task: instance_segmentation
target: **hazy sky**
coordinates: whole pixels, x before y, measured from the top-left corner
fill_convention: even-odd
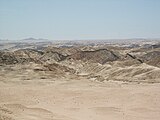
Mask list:
[[[7,39],[21,39],[30,37],[39,38],[45,38],[54,40],[58,39],[99,39],[122,38],[160,38],[160,0],[0,0],[0,38]]]

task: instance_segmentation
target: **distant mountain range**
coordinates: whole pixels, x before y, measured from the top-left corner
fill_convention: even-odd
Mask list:
[[[41,40],[45,41],[48,41],[48,39],[38,38],[39,39],[34,38],[30,37],[32,38],[26,38],[21,40],[26,41],[43,41]]]

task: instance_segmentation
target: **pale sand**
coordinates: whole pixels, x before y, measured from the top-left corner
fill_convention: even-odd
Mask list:
[[[42,81],[30,81],[4,82],[0,82],[0,120],[13,120],[11,119],[20,120],[160,120],[160,84],[146,84],[128,83],[112,82],[108,82],[102,83],[93,81],[85,80],[77,80],[67,81],[63,80],[49,81],[46,80]]]

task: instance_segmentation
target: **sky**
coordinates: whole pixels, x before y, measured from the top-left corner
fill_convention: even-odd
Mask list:
[[[36,38],[43,38],[53,40],[67,40],[96,39],[111,39],[142,38],[160,38],[160,0],[0,0],[0,39],[10,39],[15,40],[27,38],[31,37]]]

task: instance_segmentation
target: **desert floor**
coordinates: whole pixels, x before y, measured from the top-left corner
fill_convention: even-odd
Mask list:
[[[139,83],[132,83],[116,82],[112,81],[102,82],[90,81],[86,79],[78,80],[46,80],[31,80],[17,81],[19,80],[9,81],[9,80],[5,82],[3,81],[0,82],[0,120],[62,120],[160,120],[160,84],[156,83],[155,84]]]

